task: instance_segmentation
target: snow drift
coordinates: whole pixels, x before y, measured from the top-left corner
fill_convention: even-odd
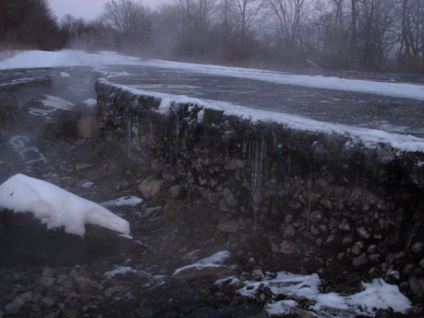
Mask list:
[[[77,196],[59,187],[45,181],[36,179],[22,174],[16,174],[0,185],[0,208],[13,210],[15,213],[26,212],[31,212],[38,219],[50,229],[55,229],[63,227],[66,233],[84,236],[85,232],[85,224],[97,225],[127,235],[130,233],[129,223],[125,220],[117,216],[102,206],[93,202]]]
[[[132,57],[118,54],[119,53],[108,51],[101,51],[96,53],[92,53],[76,50],[64,50],[52,52],[33,50],[28,51],[15,51],[16,55],[10,58],[0,62],[0,69],[32,68],[55,67],[73,67],[84,66],[99,67],[107,65],[136,65],[140,63],[140,59],[136,57]]]

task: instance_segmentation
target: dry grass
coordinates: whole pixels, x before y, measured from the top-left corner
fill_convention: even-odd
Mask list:
[[[17,53],[14,52],[16,52],[15,50],[5,49],[0,49],[0,61],[2,61],[8,59],[12,57]]]
[[[36,48],[24,44],[18,43],[0,43],[0,61],[2,61],[11,58],[17,54],[17,51],[31,50]]]

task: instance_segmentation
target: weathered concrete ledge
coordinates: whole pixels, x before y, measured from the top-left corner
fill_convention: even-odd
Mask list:
[[[106,140],[122,143],[131,159],[151,165],[156,173],[144,181],[155,180],[163,193],[167,192],[173,199],[206,200],[224,215],[217,228],[228,233],[248,232],[256,228],[269,233],[270,252],[296,260],[299,266],[318,269],[326,268],[361,271],[365,278],[382,277],[420,298],[424,298],[424,232],[420,230],[424,222],[424,152],[398,151],[386,143],[371,147],[344,134],[297,130],[278,123],[259,121],[255,122],[189,101],[179,103],[171,102],[167,104],[156,95],[123,88],[102,80],[95,85],[98,96],[98,114]]]

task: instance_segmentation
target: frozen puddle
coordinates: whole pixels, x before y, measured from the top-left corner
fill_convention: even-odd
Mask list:
[[[411,303],[399,290],[397,286],[388,284],[382,279],[376,279],[369,283],[362,283],[363,291],[353,295],[342,295],[335,293],[320,293],[319,289],[320,283],[320,277],[316,274],[303,276],[285,272],[280,272],[276,274],[267,273],[261,280],[250,281],[242,277],[230,277],[216,281],[217,285],[229,284],[234,285],[242,283],[245,286],[237,290],[237,293],[249,298],[253,298],[258,293],[265,288],[271,290],[274,300],[278,294],[280,300],[283,295],[284,300],[270,302],[265,307],[265,309],[271,317],[280,315],[291,314],[298,314],[303,315],[307,309],[320,317],[341,317],[352,318],[359,315],[374,317],[378,309],[393,309],[393,311],[400,313],[406,313],[411,307]],[[305,300],[312,303],[306,310],[299,308],[299,302],[305,303]]]

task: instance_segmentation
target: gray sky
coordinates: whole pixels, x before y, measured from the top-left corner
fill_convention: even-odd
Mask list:
[[[60,19],[66,14],[70,14],[78,18],[82,18],[90,20],[96,18],[102,13],[103,7],[105,3],[109,2],[109,0],[48,0],[51,9],[54,14]],[[141,2],[145,5],[151,8],[155,8],[164,3],[168,3],[173,0],[142,0]]]

